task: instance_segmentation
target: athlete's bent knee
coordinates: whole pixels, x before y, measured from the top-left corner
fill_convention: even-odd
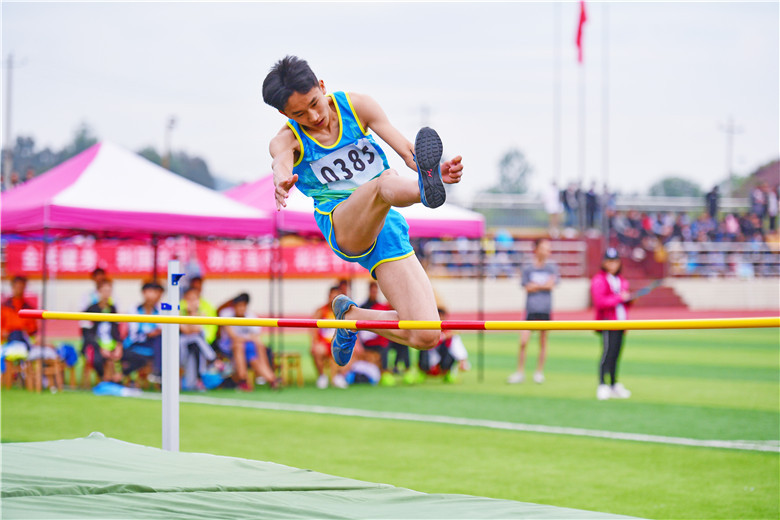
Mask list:
[[[411,336],[410,343],[416,348],[420,350],[426,350],[434,348],[438,345],[442,334],[438,331],[422,331],[414,331]]]

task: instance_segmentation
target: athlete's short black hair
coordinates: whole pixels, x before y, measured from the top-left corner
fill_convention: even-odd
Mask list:
[[[295,92],[303,94],[308,92],[319,84],[317,77],[311,69],[306,61],[295,56],[288,55],[274,64],[263,83],[262,90],[263,99],[265,103],[283,112],[290,96]]]

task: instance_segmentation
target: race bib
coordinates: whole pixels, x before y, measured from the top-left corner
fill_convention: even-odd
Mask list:
[[[340,148],[316,161],[310,163],[311,169],[318,180],[330,190],[350,190],[364,184],[382,172],[385,168],[380,153],[372,142],[365,137],[354,143]]]

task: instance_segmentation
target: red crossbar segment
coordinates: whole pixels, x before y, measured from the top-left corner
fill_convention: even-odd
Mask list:
[[[18,312],[19,317],[29,319],[43,319],[44,310],[27,309],[23,309]]]
[[[485,322],[476,321],[456,320],[447,320],[441,322],[441,330],[486,330]]]
[[[278,327],[308,328],[317,328],[317,319],[295,319],[289,318],[285,319],[281,318],[278,321]]]

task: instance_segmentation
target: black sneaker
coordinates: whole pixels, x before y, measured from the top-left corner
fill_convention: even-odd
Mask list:
[[[418,172],[418,184],[420,191],[421,201],[426,207],[435,208],[440,206],[445,202],[446,194],[441,177],[440,164],[443,148],[441,140],[436,131],[428,127],[423,127],[417,134],[415,142],[415,152],[414,156]]]

